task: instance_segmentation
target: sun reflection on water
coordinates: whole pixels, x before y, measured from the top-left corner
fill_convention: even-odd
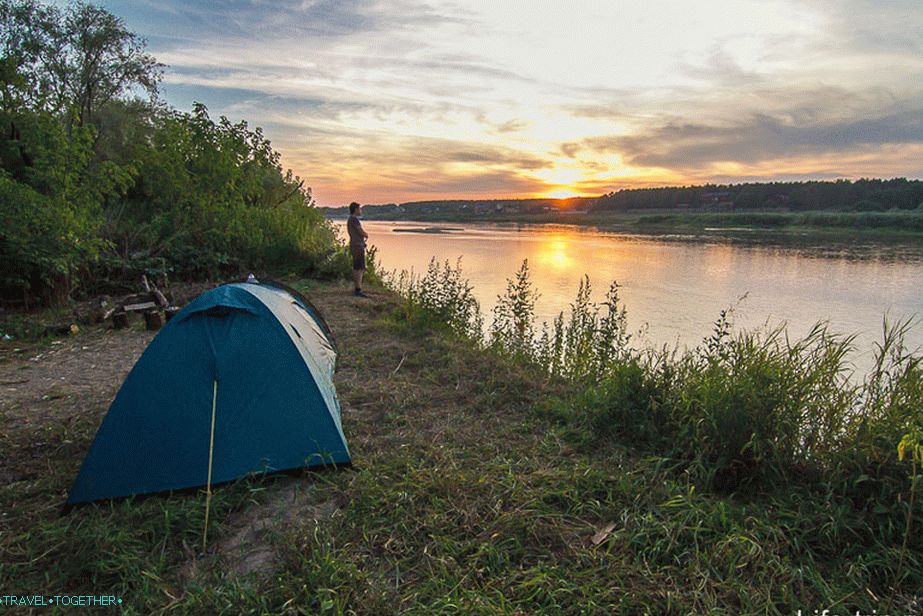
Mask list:
[[[537,249],[535,258],[538,265],[549,266],[561,270],[570,269],[575,265],[575,261],[568,253],[569,242],[564,239],[559,233],[541,241]]]

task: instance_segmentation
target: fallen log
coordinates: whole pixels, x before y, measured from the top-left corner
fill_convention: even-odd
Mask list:
[[[151,294],[156,304],[161,308],[166,308],[170,305],[169,302],[165,296],[160,290],[155,287],[152,291]]]
[[[128,305],[149,302],[154,300],[150,292],[144,292],[142,293],[136,293],[124,296],[114,303],[121,305]]]

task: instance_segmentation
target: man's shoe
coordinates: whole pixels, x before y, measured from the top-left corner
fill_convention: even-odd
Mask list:
[[[354,295],[358,297],[368,298],[369,296],[359,289],[354,290]]]

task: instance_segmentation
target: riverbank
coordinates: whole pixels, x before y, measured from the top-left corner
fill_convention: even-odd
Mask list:
[[[525,214],[498,212],[476,216],[451,213],[416,213],[412,215],[393,213],[365,216],[369,220],[377,220],[397,222],[485,223],[556,224],[590,226],[603,230],[642,234],[679,234],[709,236],[726,236],[739,239],[822,242],[832,240],[857,239],[879,241],[900,241],[923,242],[923,211],[865,212],[812,211],[808,212],[685,212],[673,210],[605,213],[566,211]]]
[[[900,551],[876,549],[855,536],[856,519],[874,521],[875,513],[856,511],[850,503],[800,486],[727,494],[700,488],[670,460],[616,439],[594,437],[567,408],[579,408],[572,384],[480,348],[435,322],[409,318],[404,301],[378,288],[370,301],[352,297],[346,284],[299,284],[327,316],[340,350],[336,383],[356,469],[241,481],[218,489],[213,499],[208,554],[196,555],[204,514],[204,497],[182,494],[84,507],[61,519],[57,512],[113,394],[152,335],[136,328],[125,332],[89,328],[69,339],[0,343],[2,489],[0,586],[6,594],[110,594],[122,598],[124,613],[511,613],[809,613],[826,608],[847,612],[912,613],[920,608],[907,581],[920,580],[920,557],[912,552],[902,563],[909,576],[894,591],[891,573]]]

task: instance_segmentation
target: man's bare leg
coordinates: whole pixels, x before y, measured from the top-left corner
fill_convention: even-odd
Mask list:
[[[357,292],[362,290],[362,281],[364,270],[358,269],[354,269],[353,272],[354,288]]]

